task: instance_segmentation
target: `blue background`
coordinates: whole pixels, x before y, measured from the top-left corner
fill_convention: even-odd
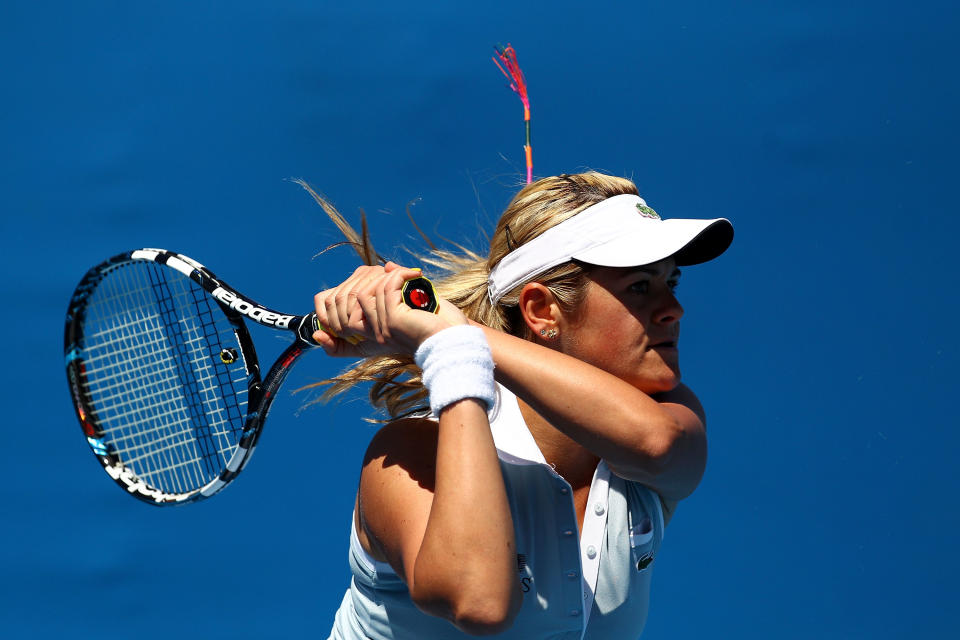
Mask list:
[[[194,256],[251,296],[284,311],[306,312],[314,292],[343,278],[357,262],[347,249],[312,257],[339,236],[312,200],[288,178],[301,176],[332,199],[355,222],[364,208],[381,252],[409,262],[401,247],[421,248],[402,212],[412,199],[421,227],[478,246],[522,178],[522,107],[490,60],[494,42],[513,42],[530,85],[536,175],[594,168],[634,178],[650,205],[666,216],[730,217],[738,229],[733,248],[716,262],[687,270],[680,292],[684,307],[683,373],[708,409],[711,451],[705,482],[678,510],[658,561],[646,638],[941,638],[956,633],[957,448],[956,217],[958,8],[955,2],[839,2],[429,3],[211,2],[7,2],[0,4],[0,164],[4,427],[0,461],[0,635],[6,638],[222,638],[325,637],[348,580],[346,538],[360,458],[372,431],[360,393],[353,401],[301,411],[307,395],[283,394],[276,402],[255,459],[234,486],[211,501],[182,509],[153,509],[123,495],[91,457],[71,410],[63,371],[62,320],[70,294],[86,268],[122,250],[155,245]],[[315,353],[302,360],[288,389],[328,376],[344,366]],[[270,331],[257,330],[265,362],[284,346]]]

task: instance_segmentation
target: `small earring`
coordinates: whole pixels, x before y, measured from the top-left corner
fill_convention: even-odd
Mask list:
[[[540,329],[540,334],[548,339],[552,340],[557,337],[558,333],[557,329],[552,328],[548,330],[544,329]]]

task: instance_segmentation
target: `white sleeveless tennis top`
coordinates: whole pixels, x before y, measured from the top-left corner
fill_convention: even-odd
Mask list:
[[[604,461],[597,466],[591,486],[580,540],[570,485],[547,464],[521,416],[515,395],[499,385],[497,405],[491,413],[491,425],[510,504],[517,547],[517,582],[523,593],[523,605],[510,629],[493,637],[529,640],[602,640],[639,637],[646,621],[653,561],[663,537],[664,521],[658,496],[650,489],[612,474]],[[353,577],[335,619],[330,639],[341,640],[469,639],[448,621],[422,613],[412,602],[406,586],[388,564],[374,560],[361,547],[351,520],[349,561]]]

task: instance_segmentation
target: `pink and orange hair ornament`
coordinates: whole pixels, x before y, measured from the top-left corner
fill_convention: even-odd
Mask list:
[[[530,116],[530,106],[525,78],[518,64],[515,51],[509,43],[505,48],[498,44],[494,47],[498,56],[491,58],[509,81],[509,86],[520,98],[524,107],[524,115],[526,134],[526,141],[524,147],[526,159],[527,179],[528,184],[533,181],[532,173],[533,167],[532,156]]]

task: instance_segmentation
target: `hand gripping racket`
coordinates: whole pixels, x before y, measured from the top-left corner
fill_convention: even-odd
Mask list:
[[[311,334],[321,328],[315,314],[291,315],[270,310],[233,289],[200,264],[184,255],[158,249],[141,249],[117,255],[88,271],[74,292],[66,318],[65,351],[67,377],[77,415],[91,449],[108,474],[131,495],[154,505],[184,504],[212,496],[229,484],[249,461],[276,393],[302,352],[316,345]],[[260,368],[245,320],[290,333],[294,339],[261,381]],[[408,306],[436,313],[436,293],[428,279],[416,278],[406,282],[401,293]]]

